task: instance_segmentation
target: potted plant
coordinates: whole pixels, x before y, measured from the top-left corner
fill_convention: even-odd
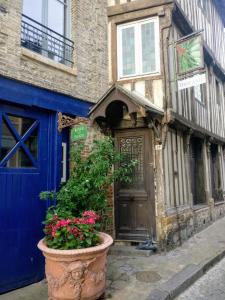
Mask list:
[[[130,161],[115,150],[112,139],[108,137],[94,142],[92,147],[88,155],[83,155],[84,146],[77,146],[76,150],[73,154],[73,165],[70,177],[57,193],[47,192],[41,192],[41,199],[57,199],[56,205],[49,207],[47,211],[44,230],[45,234],[45,238],[38,243],[38,248],[42,251],[46,261],[46,277],[48,284],[48,288],[49,300],[91,300],[97,299],[105,292],[106,274],[106,263],[107,253],[111,244],[114,242],[111,236],[99,230],[103,230],[108,221],[107,213],[108,207],[107,197],[109,188],[114,181],[118,181],[129,182],[132,170],[136,163],[135,161]],[[112,168],[116,164],[118,168]]]

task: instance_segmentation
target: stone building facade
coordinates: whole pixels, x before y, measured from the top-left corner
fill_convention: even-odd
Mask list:
[[[0,40],[1,44],[0,51],[0,63],[1,65],[0,74],[18,80],[48,89],[73,96],[77,98],[95,102],[106,89],[108,85],[108,76],[107,67],[108,63],[107,30],[107,6],[105,1],[71,1],[70,13],[71,21],[70,37],[74,44],[73,59],[73,67],[68,67],[31,51],[21,46],[21,24],[23,8],[23,0],[9,1],[0,0]]]

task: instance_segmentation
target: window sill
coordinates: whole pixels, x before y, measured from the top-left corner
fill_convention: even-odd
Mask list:
[[[46,65],[63,72],[71,75],[76,76],[77,74],[77,69],[74,67],[72,68],[62,64],[54,61],[46,57],[36,53],[28,49],[21,47],[21,52],[22,56],[26,57],[39,62],[40,63]]]
[[[214,202],[214,206],[219,206],[225,204],[225,201],[217,201],[219,202]]]
[[[142,79],[146,79],[145,80],[149,78],[151,79],[155,78],[160,79],[162,78],[162,75],[160,73],[156,72],[157,73],[151,73],[144,75],[129,76],[125,77],[118,77],[117,82],[133,81]]]
[[[209,209],[209,206],[206,204],[197,204],[193,206],[193,211],[197,211],[207,209]]]
[[[188,205],[183,205],[178,207],[177,206],[177,210],[175,207],[168,208],[166,211],[166,215],[168,216],[172,216],[178,214],[176,213],[181,214],[191,209],[192,208]]]

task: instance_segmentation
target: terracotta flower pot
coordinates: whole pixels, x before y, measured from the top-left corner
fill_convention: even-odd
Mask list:
[[[99,298],[105,291],[106,277],[106,267],[107,253],[111,244],[113,243],[113,239],[106,233],[99,233],[101,244],[97,246],[83,249],[71,250],[58,250],[47,247],[43,238],[38,244],[38,248],[42,251],[46,261],[45,272],[46,270],[46,277],[48,284],[48,300],[94,300]]]

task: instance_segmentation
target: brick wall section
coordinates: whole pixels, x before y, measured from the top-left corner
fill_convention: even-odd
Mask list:
[[[95,102],[105,91],[108,86],[108,75],[107,68],[108,64],[107,35],[107,0],[81,0],[71,1],[72,5],[71,9],[72,21],[72,35],[71,37],[75,44],[74,59],[74,65],[77,70],[77,75],[66,72],[39,61],[23,55],[20,43],[22,0],[6,1],[8,0],[0,0],[0,75],[9,77],[52,90],[71,95],[78,98]]]

